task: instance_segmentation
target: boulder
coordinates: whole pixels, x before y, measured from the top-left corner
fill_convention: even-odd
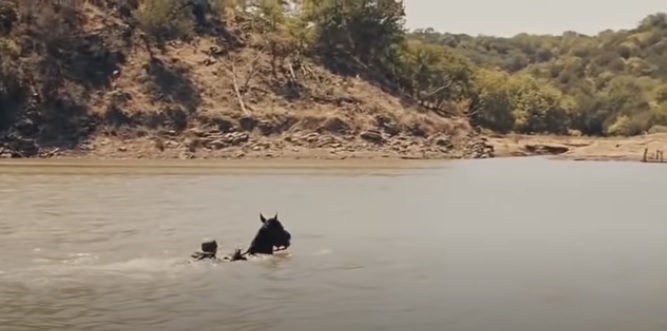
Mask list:
[[[569,151],[568,147],[562,145],[552,144],[528,144],[524,147],[528,152],[532,154],[543,155],[556,155],[565,153]]]
[[[369,130],[362,133],[361,133],[360,137],[365,140],[376,144],[383,144],[385,141],[385,139],[380,131],[376,130]]]

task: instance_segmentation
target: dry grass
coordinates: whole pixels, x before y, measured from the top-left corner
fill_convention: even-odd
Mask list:
[[[198,125],[204,120],[218,117],[234,120],[247,116],[241,108],[233,86],[234,79],[244,92],[243,100],[250,116],[260,122],[264,121],[273,122],[281,131],[296,130],[326,131],[331,133],[358,132],[377,127],[376,116],[380,115],[394,120],[402,131],[428,136],[439,133],[451,133],[469,128],[449,118],[445,118],[432,113],[422,113],[414,107],[404,105],[401,100],[362,80],[336,76],[312,63],[307,64],[308,69],[298,73],[301,92],[298,97],[292,97],[282,90],[286,84],[285,80],[272,78],[270,56],[253,49],[244,49],[225,57],[213,58],[205,53],[217,44],[213,38],[200,38],[194,43],[174,42],[168,45],[163,53],[157,56],[160,65],[150,69],[150,57],[144,49],[138,47],[128,57],[127,64],[122,68],[120,76],[113,82],[114,90],[100,95],[94,100],[94,109],[102,115],[107,111],[118,93],[130,95],[129,100],[122,104],[123,111],[128,114],[160,111],[166,107],[175,105],[184,108],[198,120]]]

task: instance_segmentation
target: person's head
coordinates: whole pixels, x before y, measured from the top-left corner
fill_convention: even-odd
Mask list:
[[[206,239],[208,240],[204,240],[201,244],[201,248],[202,252],[214,254],[217,252],[218,244],[217,246],[217,241],[213,239]]]

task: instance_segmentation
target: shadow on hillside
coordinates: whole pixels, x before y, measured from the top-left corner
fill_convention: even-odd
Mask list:
[[[209,36],[216,37],[219,44],[224,45],[227,50],[234,50],[244,46],[244,42],[232,32],[228,28],[222,21],[216,18],[212,18],[205,22],[207,23],[202,23],[198,24],[196,30],[199,35],[204,36]]]
[[[195,23],[195,31],[197,35],[204,36],[215,37],[220,45],[224,47],[227,51],[231,51],[243,47],[245,43],[234,32],[230,30],[227,24],[210,8],[210,4],[204,2],[200,2],[196,4],[193,3],[192,12]]]
[[[398,98],[403,107],[414,107],[423,110],[417,101],[413,97],[402,91],[398,85],[392,82],[384,75],[379,72],[375,69],[345,55],[337,56],[330,56],[316,58],[317,63],[321,65],[334,74],[347,77],[357,77],[380,89],[385,93],[392,95]]]
[[[22,82],[20,98],[13,98],[12,103],[17,110],[9,116],[4,118],[7,129],[12,133],[17,133],[25,137],[38,137],[40,145],[66,149],[73,148],[89,138],[95,131],[97,121],[86,106],[91,94],[96,91],[110,87],[114,73],[125,59],[124,52],[112,48],[109,40],[112,36],[106,31],[87,32],[83,30],[86,20],[81,11],[73,7],[55,6],[46,6],[24,13],[24,25],[9,31],[9,37],[17,41],[18,48],[23,61],[13,63],[16,67],[16,80]],[[27,129],[25,123],[31,123]],[[17,127],[21,122],[22,129]]]
[[[105,113],[103,119],[105,125],[109,125],[114,131],[126,127],[131,128],[142,127],[150,129],[171,129],[180,132],[186,129],[190,118],[189,113],[180,107],[174,106],[167,106],[158,111],[148,112],[141,112],[128,114],[123,111],[121,105],[116,104],[112,104]],[[115,132],[109,132],[113,135]]]
[[[74,38],[65,41],[53,40],[47,41],[45,46],[47,51],[40,64],[42,72],[50,71],[61,80],[73,82],[88,90],[94,89],[107,88],[110,86],[112,76],[115,71],[120,69],[120,64],[125,61],[125,55],[120,51],[111,50],[105,46],[105,38],[98,35],[87,34],[89,35],[80,34]]]
[[[177,64],[171,66],[158,59],[154,59],[145,67],[149,78],[148,88],[155,101],[171,101],[183,107],[190,113],[194,113],[200,105],[202,100],[199,95],[199,91],[192,80],[189,77],[189,70],[184,66]]]
[[[273,80],[269,85],[271,92],[281,97],[290,102],[303,99],[303,98],[308,96],[310,92],[306,86],[302,83],[291,79],[282,78],[277,80]]]
[[[124,53],[110,47],[110,41],[113,37],[109,31],[86,32],[82,29],[87,20],[77,8],[64,7],[57,10],[46,7],[40,12],[33,13],[36,24],[30,25],[28,30],[29,40],[23,39],[21,44],[22,52],[30,52],[40,55],[39,69],[43,77],[52,80],[69,81],[77,84],[86,89],[96,89],[110,87],[112,74],[120,68],[120,64],[124,63],[125,59]]]
[[[77,96],[70,95],[68,92],[61,90],[57,98],[49,98],[46,102],[41,105],[41,122],[43,123],[39,135],[39,143],[44,148],[50,148],[71,149],[75,148],[86,141],[96,131],[97,121],[91,114],[84,102],[81,102]]]

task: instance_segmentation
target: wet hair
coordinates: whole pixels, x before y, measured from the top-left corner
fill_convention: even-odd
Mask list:
[[[210,239],[212,240],[204,240],[201,244],[201,248],[202,252],[211,253],[216,253],[218,247],[217,242],[218,241]]]

